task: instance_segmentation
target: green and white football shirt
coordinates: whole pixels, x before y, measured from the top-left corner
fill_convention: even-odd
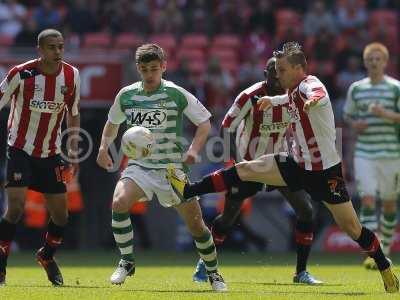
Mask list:
[[[362,120],[368,123],[366,130],[359,134],[357,140],[355,150],[355,157],[361,157],[369,159],[373,159],[400,158],[400,142],[398,128],[399,124],[373,115],[368,108],[371,103],[378,103],[388,110],[396,112],[400,112],[400,82],[392,77],[384,76],[384,79],[378,84],[371,84],[369,77],[353,83],[348,90],[347,100],[344,107],[344,113],[349,117],[356,120]]]
[[[142,126],[151,130],[157,140],[150,156],[144,159],[136,160],[130,160],[129,163],[133,163],[146,168],[157,169],[166,168],[168,164],[174,164],[176,168],[182,168],[183,140],[182,134],[183,126],[183,115],[189,118],[189,120],[197,126],[210,118],[211,114],[194,96],[183,88],[167,80],[162,80],[159,89],[150,93],[145,92],[141,81],[125,87],[121,89],[117,95],[108,115],[108,120],[114,124],[120,124],[126,120],[128,127],[137,126]]]

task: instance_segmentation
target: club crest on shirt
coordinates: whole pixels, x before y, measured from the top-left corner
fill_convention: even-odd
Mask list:
[[[293,122],[299,120],[300,120],[300,115],[298,109],[294,104],[290,103],[288,107],[287,112],[290,117],[292,121]]]
[[[43,89],[39,86],[41,85],[35,84],[34,87],[34,91],[37,92],[41,92],[42,90]]]
[[[61,86],[60,90],[61,88],[61,92],[64,96],[65,95],[68,93],[68,87],[64,85],[62,86]]]

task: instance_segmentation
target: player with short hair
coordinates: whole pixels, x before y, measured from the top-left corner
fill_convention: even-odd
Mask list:
[[[0,223],[0,284],[5,284],[7,259],[10,251],[10,246],[15,235],[17,223],[24,212],[25,196],[28,188],[43,193],[45,197],[50,217],[44,245],[37,253],[36,258],[46,271],[49,280],[54,285],[63,285],[63,279],[54,257],[57,248],[62,244],[65,227],[68,221],[68,214],[65,181],[65,176],[70,169],[66,163],[61,157],[61,125],[65,112],[67,124],[70,134],[75,134],[79,131],[80,121],[79,109],[80,89],[79,73],[77,69],[63,61],[64,49],[64,42],[62,34],[58,31],[53,29],[46,29],[39,33],[37,46],[40,58],[32,60],[12,68],[0,85],[0,110],[11,100],[11,108],[8,121],[7,181],[8,208]],[[73,139],[67,155],[72,159],[74,173],[78,166],[76,162],[78,151],[77,139]]]
[[[373,232],[360,224],[347,192],[341,169],[341,160],[335,146],[336,135],[333,111],[326,88],[317,77],[306,74],[307,61],[300,45],[295,42],[289,42],[284,45],[282,50],[273,52],[276,59],[276,71],[282,87],[288,89],[288,94],[284,96],[264,97],[258,100],[259,109],[267,109],[280,104],[289,103],[289,110],[292,120],[291,126],[294,136],[293,157],[282,153],[265,155],[255,160],[239,163],[228,169],[224,169],[204,177],[201,181],[191,184],[177,177],[173,165],[168,168],[168,179],[176,192],[183,199],[208,193],[227,191],[233,186],[238,186],[244,181],[252,181],[265,183],[269,185],[288,187],[291,191],[306,190],[314,200],[323,202],[331,212],[338,225],[370,256],[375,260],[383,280],[386,292],[399,292],[399,282],[392,270],[390,263],[382,252],[379,241]]]
[[[287,104],[275,106],[269,111],[262,111],[258,109],[257,100],[266,95],[271,96],[280,95],[285,93],[278,81],[275,68],[276,57],[268,60],[264,71],[265,80],[254,84],[243,91],[238,95],[225,117],[222,123],[223,134],[229,134],[230,141],[237,140],[229,145],[233,150],[231,155],[238,161],[248,161],[270,153],[278,153],[287,149],[286,138],[287,130],[291,122]],[[306,269],[308,259],[313,239],[313,210],[307,194],[303,191],[292,192],[286,187],[277,187],[279,191],[287,200],[293,208],[297,216],[295,235],[297,258],[296,272],[292,280],[297,283],[314,284],[321,284],[322,281],[315,279]],[[238,186],[232,187],[226,195],[223,213],[214,219],[211,229],[216,244],[222,244],[225,238],[238,216],[243,202],[246,198],[251,197],[263,190],[273,191],[276,187],[266,186],[262,183],[254,182],[243,182]],[[193,277],[194,281],[204,281],[205,276],[203,263],[200,259]]]
[[[169,164],[173,164],[181,178],[186,177],[183,171],[184,165],[194,162],[205,142],[211,127],[209,119],[211,115],[208,111],[191,93],[169,81],[161,78],[166,69],[166,59],[163,49],[155,44],[145,44],[138,48],[135,55],[136,65],[142,80],[120,89],[111,108],[104,128],[97,161],[101,167],[108,169],[112,167],[112,160],[108,153],[109,147],[116,137],[120,124],[126,121],[128,126],[143,126],[151,130],[156,140],[151,155],[145,158],[136,160],[130,159],[128,164],[115,188],[112,205],[112,228],[115,240],[121,253],[121,259],[110,280],[112,284],[122,284],[128,276],[133,275],[135,271],[135,263],[133,251],[133,231],[129,214],[129,210],[132,204],[144,198],[150,201],[154,195],[163,207],[174,207],[183,219],[194,239],[196,247],[201,258],[205,261],[209,280],[214,291],[226,291],[227,289],[222,277],[217,271],[217,252],[211,235],[203,220],[201,210],[196,197],[191,197],[182,201],[174,192],[166,179],[166,168]],[[183,116],[187,117],[197,128],[194,138],[187,153],[183,156],[182,134]]]
[[[390,56],[388,50],[382,43],[372,43],[366,46],[363,53],[364,63],[368,73],[368,77],[353,83],[348,90],[347,100],[344,107],[345,120],[358,132],[354,155],[354,168],[358,191],[361,197],[360,222],[367,228],[380,234],[383,253],[389,256],[397,221],[397,200],[400,189],[400,138],[398,129],[400,121],[400,82],[384,73]],[[364,266],[369,269],[376,269],[376,263],[368,256],[364,262]],[[381,199],[382,205],[380,216],[380,225],[378,229],[378,218],[379,212],[376,206],[376,199]]]

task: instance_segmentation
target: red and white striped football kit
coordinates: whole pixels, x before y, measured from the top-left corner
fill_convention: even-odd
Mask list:
[[[60,68],[56,74],[52,75],[42,74],[38,67],[38,60],[36,59],[14,67],[9,72],[7,76],[0,85],[0,111],[11,99],[11,108],[8,121],[8,145],[22,150],[34,157],[49,157],[61,152],[61,123],[66,109],[74,116],[79,115],[80,82],[78,69],[64,62],[60,66]]]
[[[293,122],[291,125],[294,137],[293,152],[294,158],[298,165],[304,169],[314,171],[318,171],[327,169],[341,162],[335,143],[336,139],[336,134],[333,111],[327,90],[321,81],[315,76],[308,75],[294,88],[289,91],[285,101],[280,101],[284,98],[277,96],[278,101],[271,101],[275,104],[289,103],[288,111],[291,116]],[[309,100],[316,101],[316,105],[310,108],[308,113],[303,111],[304,103]]]
[[[238,95],[230,109],[226,115],[222,123],[222,127],[227,129],[230,132],[234,132],[237,128],[237,134],[236,143],[240,156],[246,160],[252,160],[266,154],[276,153],[285,149],[286,144],[284,139],[286,130],[290,124],[291,120],[287,109],[289,104],[283,105],[278,105],[269,110],[265,111],[260,110],[257,104],[257,99],[266,95],[267,91],[265,81],[255,84],[243,91]]]

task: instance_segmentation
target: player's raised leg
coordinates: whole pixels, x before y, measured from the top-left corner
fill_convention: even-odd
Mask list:
[[[143,191],[131,178],[121,178],[117,184],[114,193],[112,205],[112,229],[115,241],[121,253],[121,258],[117,267],[113,274],[111,276],[110,280],[112,284],[123,284],[127,276],[132,276],[135,271],[135,262],[133,250],[133,229],[130,217],[129,210],[135,201],[136,201],[146,196]]]
[[[342,230],[346,232],[352,239],[356,241],[363,250],[372,258],[373,258],[381,274],[384,285],[386,291],[392,293],[399,291],[399,282],[392,270],[389,262],[382,251],[379,240],[373,232],[365,227],[362,226],[358,219],[351,202],[347,200],[347,202],[336,204],[330,204],[325,202],[326,205],[331,212],[336,222]]]
[[[229,168],[219,170],[211,174],[204,176],[200,181],[193,183],[188,183],[177,176],[175,168],[171,165],[167,168],[167,178],[177,195],[183,199],[189,199],[195,196],[204,194],[228,191],[231,187],[240,185],[245,181],[250,181],[266,183],[270,185],[279,186],[287,186],[281,175],[274,157],[274,155],[264,155],[256,160],[243,162],[236,164]]]
[[[218,272],[218,264],[216,248],[211,234],[203,220],[200,206],[197,200],[193,200],[188,202],[184,202],[175,207],[177,211],[184,221],[195,242],[196,247],[200,257],[204,263],[210,283],[214,291],[221,292],[227,291],[227,287],[222,277]]]

